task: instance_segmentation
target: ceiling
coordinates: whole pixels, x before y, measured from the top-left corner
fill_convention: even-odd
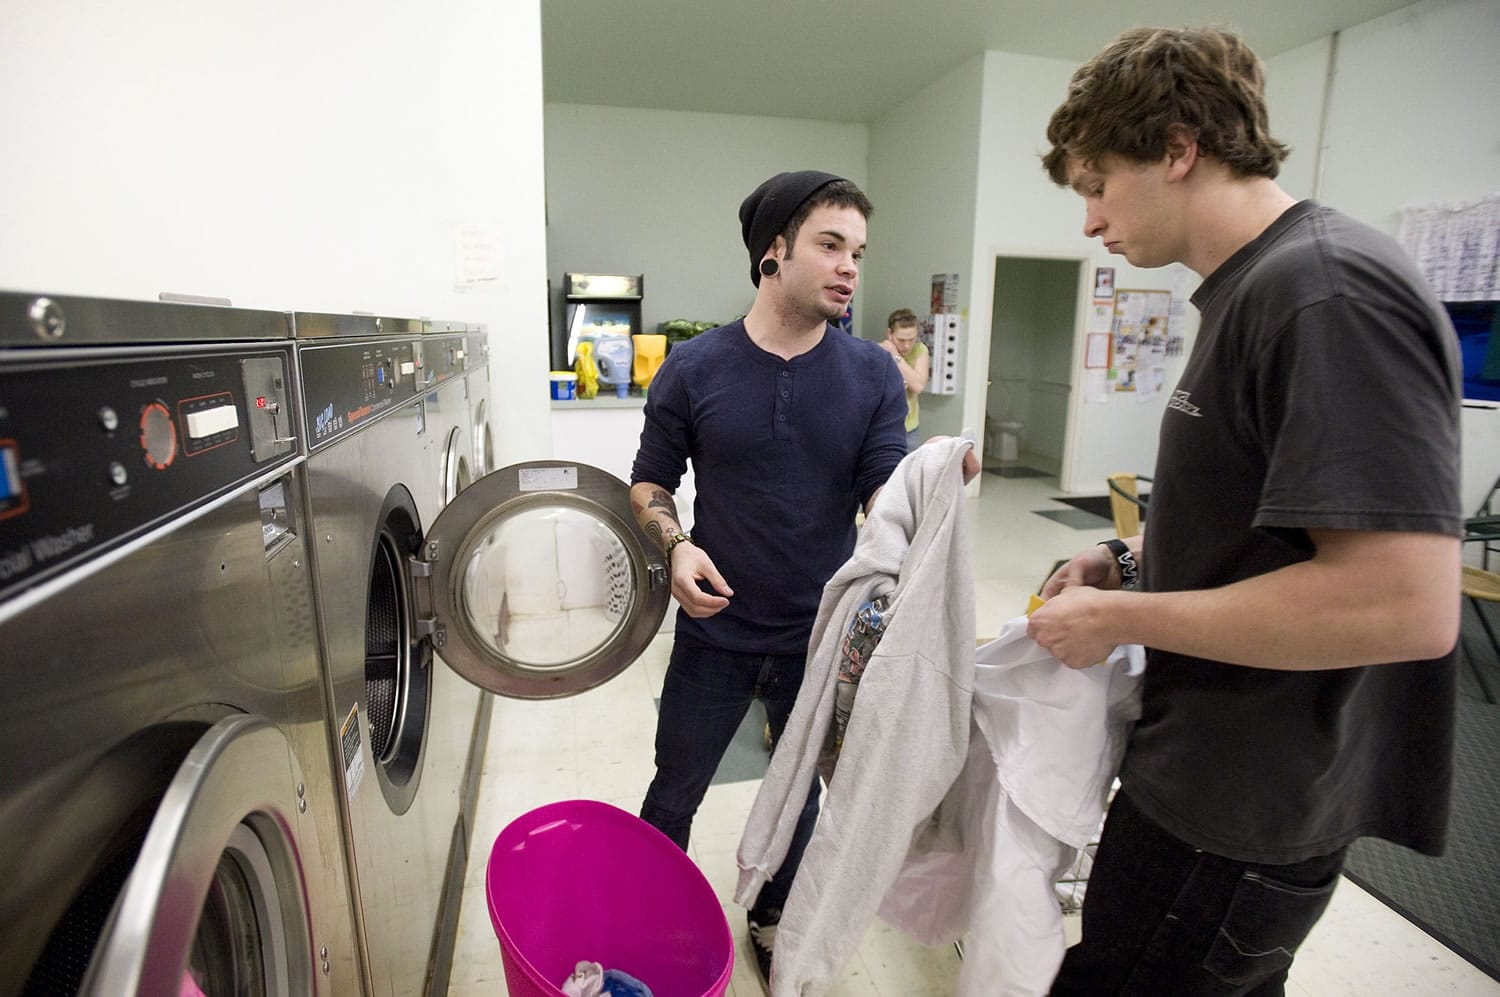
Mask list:
[[[846,122],[870,122],[987,48],[1082,63],[1122,30],[1137,25],[1218,24],[1236,29],[1265,59],[1407,5],[1407,0],[574,0],[541,0],[545,101],[787,117]]]

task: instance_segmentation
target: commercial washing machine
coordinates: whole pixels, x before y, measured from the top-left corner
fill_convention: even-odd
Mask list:
[[[466,339],[464,332],[440,332],[427,321],[373,316],[293,313],[309,444],[307,514],[317,540],[314,561],[333,729],[339,747],[360,933],[374,995],[408,995],[443,992],[453,949],[467,845],[461,818],[473,779],[469,767],[483,695],[433,658],[432,644],[414,631],[408,607],[406,563],[422,541],[423,527],[471,480],[472,438],[465,395]]]
[[[467,367],[465,381],[473,457],[473,475],[476,480],[496,469],[493,432],[490,423],[489,345],[486,325],[470,322],[466,327],[467,347]],[[471,753],[470,782],[465,791],[464,830],[471,854],[476,847],[474,822],[492,719],[492,699],[486,695],[482,700]],[[489,845],[481,840],[477,845],[481,850]]]
[[[428,736],[441,745],[436,757],[461,759],[461,780],[456,787],[458,820],[452,822],[443,878],[445,890],[440,909],[430,977],[434,991],[446,985],[456,941],[462,889],[489,728],[490,696],[446,671],[439,654],[434,682],[433,713],[437,718]],[[427,524],[473,480],[475,451],[469,394],[471,371],[468,324],[454,321],[424,321],[422,343],[427,386],[422,398],[430,459],[430,474],[435,475],[437,504],[430,508],[418,507]]]
[[[625,483],[590,467],[551,461],[500,468],[441,501],[438,438],[451,436],[439,371],[446,356],[445,332],[418,333],[418,323],[371,316],[294,315],[309,449],[307,495],[321,627],[344,785],[360,928],[372,992],[393,997],[443,992],[458,909],[482,740],[474,737],[480,690],[520,698],[564,697],[597,685],[627,667],[653,638],[667,607],[669,584],[664,558],[636,527]]]
[[[7,705],[0,746],[5,775],[0,796],[0,994],[352,994],[361,984],[317,648],[299,485],[292,345],[282,313],[6,293],[0,295],[0,667]]]
[[[428,375],[428,384],[423,398],[439,482],[439,504],[444,506],[475,477],[473,436],[467,384],[470,371],[469,340],[466,323],[447,321],[423,321],[422,327],[424,334],[423,346]]]
[[[496,469],[493,431],[491,421],[490,382],[488,329],[483,323],[470,324],[468,333],[469,345],[468,349],[469,367],[468,384],[474,445],[475,478],[482,477]]]

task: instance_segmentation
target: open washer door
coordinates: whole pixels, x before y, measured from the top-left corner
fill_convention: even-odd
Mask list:
[[[570,696],[604,683],[628,667],[656,636],[669,603],[670,579],[665,556],[640,530],[631,511],[628,485],[602,470],[575,462],[539,461],[505,467],[478,480],[457,495],[432,524],[420,552],[411,561],[419,635],[428,635],[446,663],[471,683],[508,698],[541,699]]]

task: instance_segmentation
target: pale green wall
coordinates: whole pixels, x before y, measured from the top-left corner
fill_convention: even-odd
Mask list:
[[[995,261],[995,299],[990,318],[991,344],[988,367],[987,418],[993,423],[1016,419],[1025,425],[1019,440],[1032,465],[1054,471],[1060,464],[1065,442],[1067,387],[1070,381],[1080,263],[1071,260],[1002,257]]]
[[[868,125],[548,105],[549,271],[555,280],[568,266],[648,271],[648,323],[688,308],[745,310],[751,293],[733,207],[757,181],[777,169],[816,165],[862,180],[877,208],[856,316],[861,334],[880,336],[885,313],[902,304],[924,313],[931,273],[957,272],[966,324],[959,396],[923,398],[924,435],[983,427],[996,256],[1081,259],[1087,278],[1095,266],[1115,266],[1117,287],[1193,290],[1196,278],[1133,268],[1081,235],[1082,205],[1074,193],[1054,188],[1039,168],[1047,118],[1062,99],[1075,62],[991,51],[961,66]],[[1391,231],[1400,207],[1425,201],[1470,199],[1500,188],[1500,58],[1500,5],[1491,0],[1428,0],[1340,34],[1328,123],[1321,201]],[[1164,395],[1144,403],[1126,394],[1102,404],[1074,406],[1067,431],[1074,452],[1063,484],[1078,491],[1100,491],[1104,473],[1153,466]],[[1296,197],[1313,194],[1330,38],[1267,59],[1272,130],[1293,149],[1281,179]],[[611,215],[576,191],[590,184],[610,192]],[[1189,306],[1184,327],[1190,342],[1198,317]],[[1180,371],[1180,359],[1167,367],[1169,386]],[[1073,371],[1081,372],[1081,352],[1074,352]]]
[[[678,318],[726,322],[748,311],[755,293],[737,214],[740,203],[762,180],[786,170],[821,169],[865,185],[869,130],[864,124],[551,103],[545,106],[547,205],[547,271],[552,284],[554,320],[561,323],[561,284],[564,271],[644,273],[643,324],[652,332],[659,322]],[[863,289],[855,302],[857,317],[864,299]]]

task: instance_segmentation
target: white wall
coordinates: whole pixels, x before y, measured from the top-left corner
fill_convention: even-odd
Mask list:
[[[870,339],[883,338],[887,316],[903,306],[922,316],[930,311],[931,275],[938,273],[959,273],[962,302],[973,280],[969,268],[972,252],[974,206],[977,184],[981,58],[975,57],[878,119],[870,128],[870,194],[877,210],[871,224],[871,247],[861,281],[866,310],[859,316],[861,334]],[[959,397],[923,394],[920,399],[920,430],[923,437],[957,434],[963,427]]]
[[[755,292],[737,214],[740,202],[766,178],[786,170],[822,169],[864,186],[869,133],[865,124],[551,103],[545,106],[547,213],[547,270],[553,283],[555,322],[562,323],[561,278],[566,271],[644,274],[643,323],[649,333],[662,321],[677,319],[727,322],[748,311]]]
[[[1172,272],[1136,269],[1082,235],[1083,203],[1073,192],[1055,187],[1040,166],[1040,156],[1046,149],[1046,124],[1053,110],[1063,100],[1075,63],[992,51],[985,54],[978,190],[975,229],[968,354],[970,361],[963,378],[963,424],[981,425],[991,334],[989,326],[995,256],[1078,259],[1084,263],[1085,284],[1091,286],[1094,266],[1115,267],[1115,287],[1122,289],[1171,289]],[[1082,399],[1082,338],[1075,335],[1070,425],[1071,454],[1061,470],[1061,488],[1082,493],[1103,493],[1105,475],[1122,470],[1149,474],[1155,463],[1157,430],[1167,394],[1141,401],[1135,393],[1108,394],[1105,403],[1085,404]],[[1189,307],[1183,329],[1189,345],[1196,330],[1197,316]],[[1175,384],[1183,359],[1168,360],[1167,384]],[[1078,322],[1083,322],[1085,299],[1078,301]]]
[[[1327,152],[1320,201],[1394,235],[1402,208],[1420,203],[1469,201],[1500,190],[1500,115],[1495,108],[1500,82],[1500,5],[1491,0],[1427,0],[1340,33],[1334,63],[1335,75],[1328,111]],[[1329,43],[1326,39],[1266,61],[1272,132],[1295,147],[1285,169],[1288,190],[1299,196],[1312,195],[1309,159],[1300,152],[1314,148],[1307,121],[1321,107]],[[1471,512],[1500,472],[1500,447],[1494,446],[1496,418],[1493,409],[1465,409],[1463,484],[1466,510]],[[1306,187],[1299,186],[1294,166],[1308,171]]]
[[[1323,96],[1327,83],[1331,39],[1327,37],[1265,61],[1267,101],[1271,134],[1290,147],[1290,154],[1282,165],[1278,181],[1291,196],[1302,199],[1314,196],[1314,187],[1319,155],[1320,130],[1324,104]]]
[[[1500,116],[1493,105],[1500,86],[1500,6],[1490,0],[1428,0],[1340,33],[1326,124],[1321,201],[1393,233],[1401,207],[1418,202],[1470,200],[1500,188]],[[995,255],[1074,255],[1117,268],[1118,288],[1170,288],[1173,276],[1167,271],[1141,271],[1107,255],[1079,234],[1083,210],[1073,194],[1050,187],[1036,161],[1045,144],[1045,121],[1064,94],[1073,63],[990,51],[985,58],[978,195],[975,226],[969,357],[988,357],[989,276]],[[1323,39],[1266,61],[1272,132],[1293,148],[1280,179],[1293,196],[1312,196],[1332,39]],[[1106,472],[1152,467],[1165,396],[1143,403],[1126,393],[1099,405],[1076,405],[1071,466],[1063,468],[1063,487],[1094,492]],[[970,362],[964,380],[963,423],[974,423],[984,402],[983,363]],[[1500,454],[1483,454],[1465,453],[1465,485],[1500,474]],[[1197,313],[1187,308],[1188,345],[1196,331]],[[1168,384],[1180,374],[1181,360],[1168,367]],[[1189,294],[1197,282],[1190,278],[1180,290]]]
[[[1401,208],[1421,202],[1471,200],[1500,189],[1500,4],[1492,0],[1428,0],[1343,32],[1339,40],[1335,81],[1330,106],[1327,162],[1322,201],[1394,235]]]
[[[26,0],[9,5],[0,39],[0,118],[9,137],[0,166],[0,282],[9,289],[153,299],[163,290],[229,297],[236,305],[278,309],[358,310],[487,322],[490,327],[497,458],[507,462],[549,453],[542,205],[542,136],[539,3],[492,3],[475,0],[403,0],[356,9],[326,0],[257,4],[147,0],[126,5]],[[454,286],[454,227],[473,221],[501,230],[499,283],[467,292]]]

